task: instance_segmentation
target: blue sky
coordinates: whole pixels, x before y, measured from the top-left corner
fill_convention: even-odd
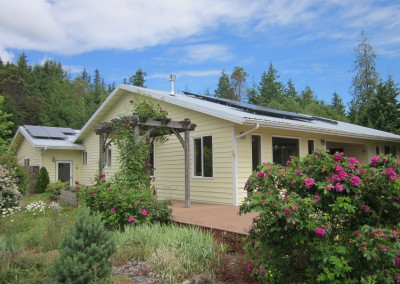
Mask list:
[[[208,89],[212,94],[217,85],[221,70],[231,72],[234,66],[241,66],[249,73],[248,84],[258,83],[262,72],[267,71],[270,61],[276,67],[282,83],[291,78],[299,92],[308,84],[314,91],[318,98],[329,102],[334,91],[338,92],[346,104],[351,99],[349,93],[354,63],[354,50],[360,38],[360,31],[365,30],[378,56],[376,60],[377,70],[385,80],[390,72],[396,82],[400,82],[400,1],[370,0],[218,0],[112,0],[0,0],[0,56],[2,60],[14,62],[22,51],[26,52],[30,64],[42,64],[46,58],[57,60],[74,76],[85,67],[91,73],[97,68],[107,83],[121,83],[123,78],[127,78],[139,68],[147,72],[146,86],[156,89],[169,90],[168,74],[173,73],[177,75],[176,90],[203,93]]]

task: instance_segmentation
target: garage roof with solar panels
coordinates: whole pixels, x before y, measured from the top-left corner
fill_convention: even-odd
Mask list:
[[[25,125],[24,127],[31,136],[35,138],[47,139],[68,140],[70,136],[74,136],[78,133],[76,131],[70,128],[53,127],[37,126]]]

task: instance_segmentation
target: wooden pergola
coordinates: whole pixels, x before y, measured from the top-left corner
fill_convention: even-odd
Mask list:
[[[190,137],[190,131],[194,131],[197,125],[191,122],[191,120],[186,118],[182,121],[173,121],[169,118],[159,119],[154,119],[140,116],[134,112],[133,116],[125,117],[123,119],[116,118],[111,122],[105,122],[94,125],[93,130],[99,137],[100,151],[99,164],[100,172],[103,173],[105,165],[105,151],[112,141],[110,139],[107,143],[109,136],[114,130],[114,125],[119,122],[124,123],[128,123],[132,126],[135,133],[135,137],[138,137],[142,126],[147,126],[147,132],[149,132],[150,136],[157,136],[155,130],[161,128],[170,130],[170,134],[175,134],[175,135],[181,143],[184,150],[185,158],[185,208],[190,208],[190,149],[189,145]],[[183,138],[180,133],[185,133]]]

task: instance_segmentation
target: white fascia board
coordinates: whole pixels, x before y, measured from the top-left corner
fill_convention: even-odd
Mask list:
[[[82,128],[73,140],[70,141],[73,143],[75,143],[82,134],[83,133],[85,132],[86,128],[88,128],[96,117],[104,108],[108,103],[120,90],[122,85],[119,85],[106,99],[96,111],[90,118]]]
[[[393,138],[381,136],[373,135],[362,134],[356,133],[337,130],[331,130],[324,128],[314,127],[310,127],[290,124],[278,122],[270,122],[262,120],[246,119],[246,123],[253,124],[258,123],[262,126],[267,126],[267,127],[283,129],[294,130],[305,132],[309,132],[314,133],[331,135],[342,136],[371,140],[378,140],[390,142],[395,142],[400,143],[400,138]]]

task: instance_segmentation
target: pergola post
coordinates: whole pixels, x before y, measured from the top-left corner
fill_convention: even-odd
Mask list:
[[[99,136],[99,143],[100,141],[99,150],[100,148],[99,155],[99,174],[104,174],[105,160],[104,150],[105,146],[105,133],[100,133]]]

